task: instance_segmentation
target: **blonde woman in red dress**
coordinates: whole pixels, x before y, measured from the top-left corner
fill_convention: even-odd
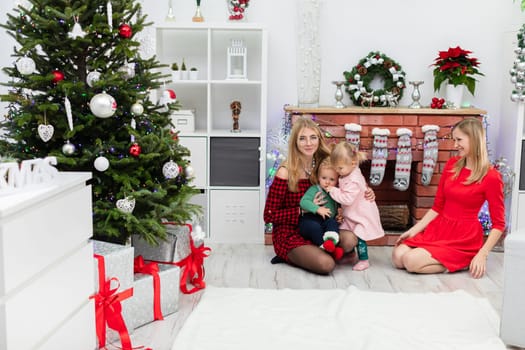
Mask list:
[[[407,231],[400,235],[392,254],[393,266],[415,273],[441,273],[447,271],[452,272],[468,268],[473,278],[480,278],[486,273],[486,258],[505,230],[505,217],[503,183],[500,173],[491,166],[488,156],[485,133],[482,122],[474,118],[467,118],[453,126],[452,136],[458,155],[447,162],[443,170],[433,206],[420,221]],[[492,228],[485,242],[483,229],[477,215],[485,201],[488,201]]]
[[[322,249],[300,235],[298,223],[301,212],[300,203],[301,198],[310,186],[317,183],[317,169],[322,160],[329,156],[330,150],[318,125],[309,118],[301,117],[295,121],[290,134],[288,155],[286,160],[278,169],[269,189],[264,210],[264,222],[273,224],[272,240],[276,256],[271,262],[286,262],[312,272],[320,274],[328,274],[335,268],[336,263],[333,257]],[[357,243],[357,237],[351,232],[340,235],[340,245],[346,253],[355,254],[355,247]],[[365,195],[367,199],[374,200],[376,194],[369,188]],[[322,205],[322,193],[313,200],[318,204]]]

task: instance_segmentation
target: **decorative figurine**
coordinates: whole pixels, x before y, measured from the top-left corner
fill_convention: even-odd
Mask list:
[[[231,132],[237,133],[241,131],[239,127],[239,119],[241,111],[241,102],[239,101],[234,101],[230,103],[230,108],[232,111],[233,126]]]

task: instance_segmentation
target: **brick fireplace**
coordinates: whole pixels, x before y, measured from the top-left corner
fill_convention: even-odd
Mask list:
[[[449,110],[441,110],[426,108],[417,109],[378,107],[367,108],[357,107],[349,107],[341,109],[333,108],[302,108],[290,106],[286,106],[284,112],[292,116],[292,122],[299,116],[307,116],[312,118],[318,123],[328,136],[328,142],[338,142],[345,139],[344,123],[354,123],[362,125],[360,149],[367,152],[368,161],[361,165],[361,169],[364,175],[368,180],[370,169],[370,162],[372,155],[373,128],[388,128],[390,132],[388,139],[388,160],[383,180],[380,185],[373,187],[376,195],[376,201],[380,209],[402,207],[407,207],[408,225],[411,225],[421,218],[432,205],[439,181],[444,165],[449,158],[455,154],[454,143],[451,138],[451,127],[462,119],[470,117],[482,118],[486,111],[479,109],[472,108]],[[393,185],[396,154],[398,137],[396,133],[397,129],[402,127],[410,129],[412,133],[412,164],[409,189],[405,191],[396,190]],[[428,124],[438,125],[440,129],[438,135],[439,147],[438,158],[430,184],[426,186],[422,184],[421,177],[423,158],[423,142],[424,134],[420,127]],[[398,232],[389,231],[386,227],[387,236],[373,243],[383,245],[393,243]],[[267,235],[265,242],[271,244],[271,235]]]

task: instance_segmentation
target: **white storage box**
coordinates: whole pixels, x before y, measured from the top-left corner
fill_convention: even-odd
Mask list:
[[[171,113],[171,121],[173,126],[176,131],[179,131],[184,133],[193,132],[195,131],[194,110],[179,110]]]
[[[523,291],[525,288],[525,230],[514,232],[506,237],[504,243],[505,248],[504,259],[504,277],[503,300],[503,310],[502,308],[500,335],[502,340],[508,345],[525,347],[525,302],[523,298]]]

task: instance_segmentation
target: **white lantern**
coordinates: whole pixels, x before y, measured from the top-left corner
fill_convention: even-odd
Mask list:
[[[227,51],[227,79],[247,79],[247,48],[245,47],[242,39],[231,39],[231,45]]]

